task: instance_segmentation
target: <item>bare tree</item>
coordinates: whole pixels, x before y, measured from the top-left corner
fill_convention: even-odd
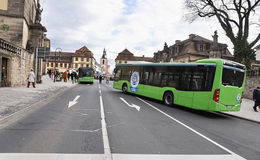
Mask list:
[[[248,40],[250,28],[250,25],[256,25],[260,26],[258,14],[257,16],[256,11],[260,5],[260,0],[185,0],[185,5],[191,12],[189,15],[190,20],[194,20],[200,17],[205,18],[215,17],[218,21],[225,32],[227,36],[231,41],[234,46],[234,55],[236,60],[242,62],[246,64],[250,63],[250,60],[255,59],[255,54],[253,48],[260,39],[260,32],[254,33],[256,37],[253,41],[249,43]]]

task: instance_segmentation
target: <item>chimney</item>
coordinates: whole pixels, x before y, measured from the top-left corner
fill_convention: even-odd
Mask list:
[[[194,34],[190,34],[189,37],[189,39],[193,39],[196,35]]]

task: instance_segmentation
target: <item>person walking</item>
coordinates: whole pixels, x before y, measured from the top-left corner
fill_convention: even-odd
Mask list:
[[[253,108],[255,112],[258,112],[257,109],[258,106],[260,106],[260,87],[256,87],[258,88],[254,89],[253,94],[253,99],[255,102],[255,104]]]
[[[36,89],[35,84],[35,79],[36,77],[34,71],[33,73],[33,69],[31,69],[31,72],[30,70],[27,80],[28,78],[27,88],[31,87],[30,86],[30,83],[32,83],[34,89],[35,87]]]
[[[102,81],[102,75],[99,75],[99,82],[101,85]]]

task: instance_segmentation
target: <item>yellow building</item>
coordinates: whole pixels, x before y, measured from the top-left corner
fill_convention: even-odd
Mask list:
[[[53,69],[68,70],[72,69],[76,70],[81,67],[90,67],[94,69],[95,69],[95,59],[92,52],[85,46],[84,46],[78,50],[77,49],[75,53],[69,52],[50,52],[50,53],[46,60],[46,73],[48,69],[49,70],[55,70]]]

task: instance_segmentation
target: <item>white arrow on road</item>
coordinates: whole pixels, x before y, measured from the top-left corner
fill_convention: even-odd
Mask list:
[[[69,101],[69,103],[68,108],[69,108],[78,103],[77,101],[80,96],[81,95],[77,95],[73,101]]]
[[[140,111],[140,107],[134,104],[130,105],[126,100],[121,97],[119,98],[130,107],[133,108],[138,109],[136,110]]]

